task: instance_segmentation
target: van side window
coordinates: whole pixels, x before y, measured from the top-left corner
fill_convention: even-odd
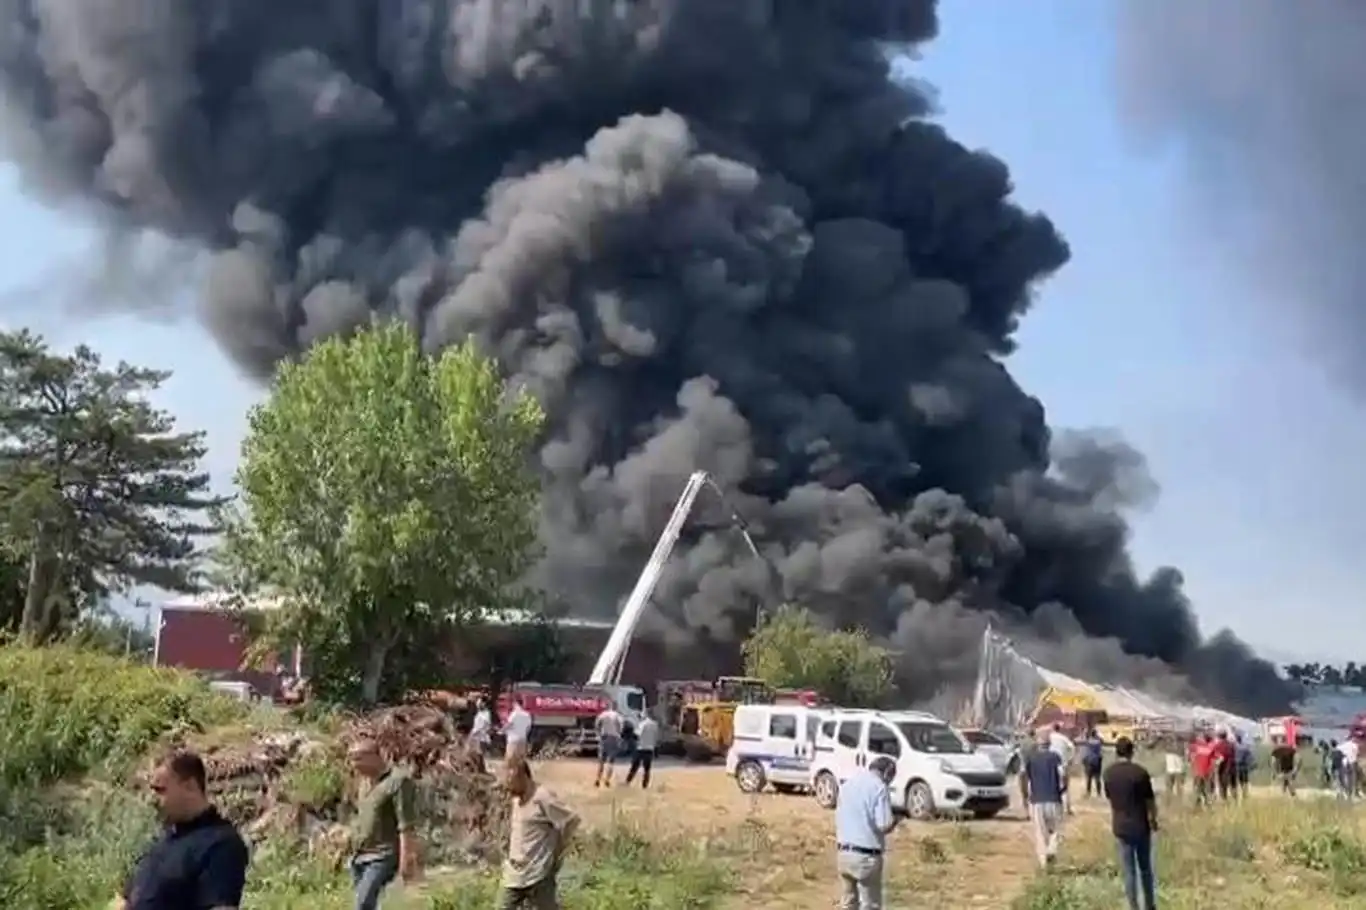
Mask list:
[[[858,748],[860,744],[860,732],[861,722],[857,720],[848,720],[841,723],[838,730],[838,735],[837,739],[839,744],[851,748]]]
[[[900,743],[896,734],[892,729],[884,724],[874,722],[869,725],[868,742],[868,750],[873,753],[897,758],[901,755]]]
[[[797,736],[797,722],[795,716],[783,714],[773,714],[769,726],[769,736],[777,738],[791,739],[795,740]]]
[[[820,730],[820,738],[826,740],[833,739],[836,734],[837,721],[829,720],[822,723]]]

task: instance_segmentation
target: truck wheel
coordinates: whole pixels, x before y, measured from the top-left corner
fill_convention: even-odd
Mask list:
[[[741,792],[748,794],[760,793],[766,785],[766,777],[762,768],[757,761],[745,760],[740,763],[736,770],[736,783]]]
[[[823,771],[816,778],[814,782],[814,796],[818,805],[826,809],[835,809],[838,799],[839,785],[834,775],[827,771]]]
[[[919,821],[927,821],[933,819],[936,813],[932,791],[928,784],[920,781],[914,781],[908,786],[906,796],[906,812],[911,819]]]

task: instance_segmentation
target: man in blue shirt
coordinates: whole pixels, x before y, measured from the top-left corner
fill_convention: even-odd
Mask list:
[[[1102,795],[1103,755],[1104,743],[1095,729],[1089,729],[1081,742],[1081,762],[1085,777],[1085,794],[1088,799],[1093,793],[1097,796]]]
[[[1049,734],[1046,730],[1039,732],[1039,746],[1030,752],[1022,764],[1021,781],[1036,846],[1037,855],[1040,866],[1046,868],[1051,866],[1058,852],[1063,816],[1063,759],[1057,752],[1048,748]]]
[[[892,809],[888,787],[896,775],[895,762],[889,757],[879,756],[842,783],[839,790],[836,809],[837,866],[842,886],[840,910],[881,910],[882,904],[885,839],[898,823]]]

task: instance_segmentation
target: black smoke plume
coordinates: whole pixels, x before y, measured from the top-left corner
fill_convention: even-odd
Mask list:
[[[553,426],[540,456],[545,475],[543,584],[579,610],[609,614],[636,575],[689,471],[705,467],[730,491],[792,597],[843,624],[861,623],[894,642],[908,689],[921,693],[973,666],[985,610],[1016,623],[1069,612],[1076,628],[1192,673],[1212,698],[1249,707],[1284,707],[1273,670],[1244,651],[1212,663],[1173,568],[1140,581],[1128,556],[1123,508],[1152,494],[1138,454],[1099,437],[1053,440],[1041,404],[1021,390],[1003,365],[1035,284],[1066,263],[1070,251],[1049,220],[1010,204],[1011,176],[999,159],[960,146],[932,121],[926,96],[890,77],[889,61],[936,36],[936,7],[930,0],[276,0],[190,3],[179,0],[4,0],[0,61],[10,113],[9,149],[38,193],[95,212],[122,231],[152,230],[209,251],[202,315],[224,350],[258,378],[314,341],[387,313],[410,321],[433,350],[474,332],[546,402]],[[734,642],[770,581],[733,532],[713,527],[689,538],[657,595],[667,632]],[[1090,663],[1088,638],[1072,637],[1072,664]]]
[[[1366,390],[1366,370],[1359,354],[1366,344],[1366,260],[1360,250],[1366,224],[1366,5],[1354,0],[1309,0],[1287,3],[1276,0],[1125,0],[1119,22],[1119,73],[1125,119],[1144,139],[1174,147],[1190,168],[1192,196],[1207,217],[1212,249],[1222,245],[1234,269],[1249,275],[1269,310],[1302,335],[1331,375]]]

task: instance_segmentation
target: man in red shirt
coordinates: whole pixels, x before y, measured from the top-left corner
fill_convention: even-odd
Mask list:
[[[1216,747],[1208,733],[1196,735],[1191,742],[1189,758],[1194,787],[1196,806],[1208,805],[1213,795],[1214,777],[1216,762]]]

